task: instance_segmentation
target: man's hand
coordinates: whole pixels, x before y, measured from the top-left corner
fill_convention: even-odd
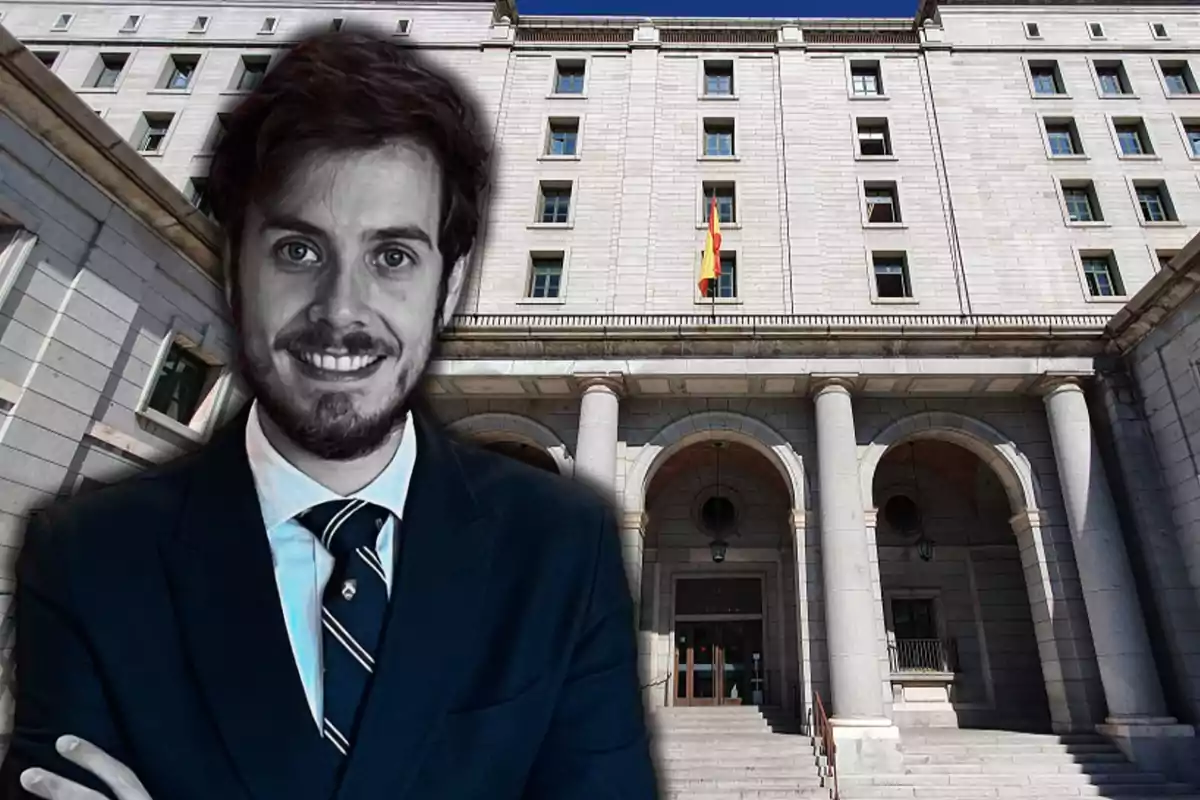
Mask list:
[[[73,736],[62,736],[56,742],[56,748],[64,757],[94,774],[106,783],[118,800],[151,800],[138,778],[124,765],[111,757],[93,744]],[[21,773],[20,780],[23,787],[31,793],[45,800],[108,800],[98,792],[40,768],[30,768]]]

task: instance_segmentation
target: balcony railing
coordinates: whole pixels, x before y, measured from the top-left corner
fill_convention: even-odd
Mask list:
[[[933,673],[954,673],[958,671],[956,647],[953,640],[927,639],[899,639],[889,645],[889,655],[892,674]]]

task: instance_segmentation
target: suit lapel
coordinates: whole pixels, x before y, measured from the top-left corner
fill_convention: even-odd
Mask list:
[[[272,558],[244,446],[245,411],[199,455],[177,536],[164,545],[171,587],[182,628],[202,690],[233,761],[253,797],[263,800],[326,800],[332,795],[335,769],[331,751],[321,739],[309,709],[286,630],[272,565]]]
[[[487,518],[475,497],[453,447],[426,413],[414,414],[418,439],[417,458],[401,524],[389,620],[377,659],[376,673],[354,746],[337,796],[338,800],[407,796],[425,751],[454,697],[454,687],[482,637],[478,635],[492,541]]]

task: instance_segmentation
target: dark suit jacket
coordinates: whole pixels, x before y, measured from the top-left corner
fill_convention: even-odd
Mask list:
[[[18,562],[15,731],[0,773],[3,798],[30,798],[16,783],[24,767],[41,766],[98,787],[53,751],[56,737],[70,732],[91,741],[134,770],[155,800],[468,800],[648,800],[658,796],[640,695],[632,604],[612,513],[598,498],[566,480],[450,439],[423,415],[417,418],[418,454],[399,541],[391,611],[365,716],[340,786],[331,778],[330,751],[310,715],[284,625],[271,556],[244,450],[245,412],[198,453],[35,515]]]

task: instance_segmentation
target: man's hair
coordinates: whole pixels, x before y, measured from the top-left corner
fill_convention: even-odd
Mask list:
[[[285,185],[300,161],[317,152],[335,153],[376,148],[404,139],[413,140],[434,153],[442,174],[442,197],[437,244],[443,256],[442,299],[452,265],[470,252],[480,235],[483,199],[490,181],[490,143],[481,126],[482,117],[473,99],[445,74],[424,62],[417,54],[377,35],[355,32],[323,32],[306,37],[291,48],[258,86],[231,112],[209,168],[209,193],[212,211],[227,236],[231,263],[227,265],[236,298],[238,253],[248,206],[271,196]]]

